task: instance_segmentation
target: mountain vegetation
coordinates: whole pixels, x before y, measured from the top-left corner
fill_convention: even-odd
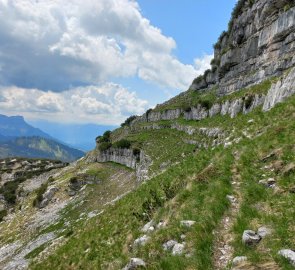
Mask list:
[[[116,130],[107,132],[96,138],[96,147],[83,158],[68,166],[51,170],[35,178],[26,178],[14,188],[13,207],[7,200],[5,189],[16,175],[16,165],[8,166],[12,161],[3,161],[0,195],[0,217],[4,220],[0,224],[0,266],[4,269],[130,269],[218,269],[247,270],[262,269],[275,270],[279,269],[290,270],[295,268],[295,217],[294,213],[295,193],[295,121],[295,73],[294,44],[295,8],[286,0],[239,0],[234,11],[228,33],[223,35],[215,48],[215,56],[211,70],[194,81],[188,90],[139,116],[129,118]]]

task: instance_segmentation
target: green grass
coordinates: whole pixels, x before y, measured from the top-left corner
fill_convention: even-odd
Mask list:
[[[212,253],[214,242],[213,232],[218,226],[229,205],[226,195],[233,192],[231,184],[231,170],[234,161],[232,153],[239,152],[240,158],[236,165],[241,178],[241,208],[237,219],[232,230],[234,254],[238,256],[247,256],[253,265],[260,265],[267,262],[275,262],[283,269],[292,269],[289,263],[277,255],[278,249],[295,247],[294,193],[288,192],[294,185],[294,172],[284,176],[280,171],[273,171],[264,168],[281,159],[283,166],[295,161],[294,152],[295,124],[293,120],[295,109],[295,96],[286,102],[278,105],[269,112],[262,113],[259,108],[246,115],[240,115],[233,119],[226,116],[218,116],[198,122],[194,121],[177,120],[183,124],[198,127],[219,127],[231,133],[232,138],[241,137],[241,141],[225,149],[221,146],[211,149],[201,149],[197,151],[190,145],[183,143],[183,139],[193,138],[183,132],[169,129],[138,131],[127,135],[129,141],[138,143],[153,159],[152,171],[156,172],[163,161],[178,162],[136,189],[112,205],[108,206],[104,213],[99,216],[86,221],[81,220],[75,223],[81,212],[100,208],[99,196],[95,190],[91,193],[89,201],[79,206],[69,205],[65,212],[63,222],[70,221],[74,225],[69,228],[70,234],[66,243],[57,249],[55,253],[42,262],[30,264],[32,269],[120,269],[133,257],[141,257],[147,264],[149,269],[213,269]],[[245,247],[240,240],[245,229],[256,229],[263,224],[273,229],[272,235],[263,239],[257,247]],[[135,249],[131,246],[135,239],[143,235],[140,228],[151,219],[167,221],[167,226],[152,233],[150,241],[143,247]],[[167,240],[174,239],[180,242],[182,233],[186,235],[186,253],[193,256],[173,256],[163,250],[162,245]],[[278,191],[263,187],[257,181],[273,176],[277,181]],[[262,161],[262,157],[281,147],[281,155],[273,160]],[[195,220],[196,224],[190,228],[180,227],[180,221],[185,219]],[[243,135],[244,130],[252,136],[252,140]],[[107,190],[111,190],[116,186],[109,186]],[[249,123],[250,118],[254,121]]]

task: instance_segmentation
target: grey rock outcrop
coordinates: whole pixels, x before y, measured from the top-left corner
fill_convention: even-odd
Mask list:
[[[290,1],[282,0],[261,0],[253,2],[253,5],[245,4],[241,9],[240,13],[234,18],[228,31],[221,35],[215,47],[214,58],[211,71],[205,73],[203,77],[194,80],[190,88],[193,90],[199,90],[210,87],[213,84],[219,84],[219,94],[226,94],[259,82],[273,76],[281,75],[282,71],[294,66],[295,62],[294,54],[295,48],[295,37],[294,33],[295,25],[295,7]]]
[[[289,249],[283,249],[281,250],[277,253],[285,258],[295,267],[295,252],[293,250]]]
[[[43,199],[42,200],[37,207],[42,208],[46,207],[53,198],[55,194],[58,190],[58,188],[54,186],[50,187],[49,187],[47,191],[42,195]]]
[[[267,95],[264,102],[263,106],[263,110],[266,111],[270,110],[273,107],[278,103],[282,102],[288,97],[294,94],[295,92],[295,82],[294,84],[295,78],[295,68],[294,68],[287,74],[289,75],[285,76],[275,84],[273,85],[272,86]]]
[[[144,181],[149,179],[148,170],[152,162],[151,158],[142,151],[140,151],[140,154],[135,154],[132,149],[122,148],[111,148],[104,151],[100,151],[97,146],[96,150],[92,151],[87,157],[87,162],[115,162],[126,166],[136,171],[137,181]]]

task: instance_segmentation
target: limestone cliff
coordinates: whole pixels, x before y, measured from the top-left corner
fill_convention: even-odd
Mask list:
[[[293,0],[240,0],[233,12],[232,18],[229,24],[228,31],[222,33],[214,47],[214,58],[211,63],[213,67],[203,75],[195,79],[191,86],[191,89],[198,90],[218,85],[218,95],[224,95],[259,82],[273,76],[281,75],[283,71],[295,65],[295,9]]]

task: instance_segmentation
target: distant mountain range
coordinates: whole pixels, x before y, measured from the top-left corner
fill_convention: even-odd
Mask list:
[[[68,146],[55,139],[41,130],[32,126],[25,122],[24,118],[21,116],[13,116],[9,117],[4,115],[0,115],[0,158],[13,157],[44,158],[56,159],[64,161],[73,161],[83,156],[84,152]]]
[[[70,146],[81,150],[88,151],[95,147],[95,139],[98,135],[102,135],[106,130],[113,130],[119,126],[100,125],[94,124],[71,124],[57,123],[39,120],[34,121],[29,121],[29,125],[30,124],[38,128]]]
[[[25,122],[24,118],[21,116],[9,116],[1,115],[0,113],[0,133],[2,136],[11,137],[25,137],[36,136],[45,138],[49,139],[53,139],[51,136],[39,129],[32,126]]]

